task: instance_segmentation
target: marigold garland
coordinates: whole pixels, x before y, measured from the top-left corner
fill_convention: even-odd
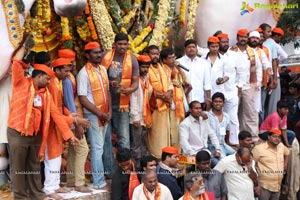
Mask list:
[[[188,16],[187,27],[187,31],[185,37],[186,41],[188,39],[193,39],[194,37],[194,28],[196,15],[196,11],[197,5],[200,1],[201,0],[189,0],[188,11]]]
[[[157,19],[155,23],[155,27],[153,30],[153,36],[149,43],[149,45],[155,45],[161,47],[165,37],[164,32],[164,31],[168,17],[168,13],[170,8],[170,0],[160,0],[159,3],[158,7],[158,12]]]
[[[181,23],[181,28],[185,28],[186,24],[185,25],[186,11],[186,0],[181,0],[180,2],[179,17],[178,22]]]
[[[93,14],[93,19],[102,47],[104,50],[108,50],[112,48],[112,46],[114,39],[115,34],[113,32],[111,24],[109,20],[109,14],[105,6],[105,4],[103,0],[90,0],[90,7],[91,11]]]

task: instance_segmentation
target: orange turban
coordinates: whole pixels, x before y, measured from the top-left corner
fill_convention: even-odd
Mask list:
[[[149,56],[145,55],[141,55],[137,57],[137,59],[140,65],[150,65],[151,61],[151,58]]]
[[[246,29],[239,29],[237,33],[237,35],[242,36],[247,36],[248,34],[248,30]]]
[[[85,45],[84,50],[90,50],[95,49],[101,46],[100,45],[98,42],[90,42]]]
[[[51,77],[54,77],[55,75],[55,74],[47,65],[41,64],[34,64],[34,66],[33,64],[34,70],[39,70],[44,72]]]
[[[163,153],[175,154],[179,154],[179,152],[177,148],[172,146],[167,146],[169,147],[164,147],[162,150]]]
[[[280,28],[275,27],[272,31],[272,32],[280,34],[282,36],[284,36],[284,31]]]
[[[261,28],[258,28],[254,30],[257,31],[260,33],[264,32],[263,31]]]
[[[216,36],[219,38],[224,38],[228,39],[228,34],[224,33],[221,33]]]
[[[218,37],[212,36],[208,38],[208,42],[215,43],[219,43],[219,41]]]
[[[61,58],[67,58],[71,60],[74,60],[76,56],[76,54],[73,50],[69,49],[61,49],[59,50],[58,51],[58,57]]]
[[[53,68],[65,65],[71,65],[72,64],[70,59],[64,58],[59,58],[55,60],[52,64],[52,66]]]
[[[282,134],[281,130],[277,129],[270,129],[269,132],[277,135],[281,135]]]

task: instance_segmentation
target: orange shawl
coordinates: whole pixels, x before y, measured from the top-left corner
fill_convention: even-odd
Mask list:
[[[131,200],[133,195],[134,190],[139,184],[140,186],[140,182],[139,180],[136,172],[135,171],[135,167],[133,162],[131,160],[130,162],[131,166],[133,170],[130,174],[129,185],[128,190],[128,194],[129,200]]]
[[[160,64],[157,64],[157,68],[152,65],[151,64],[148,73],[149,80],[151,85],[152,85],[153,89],[154,93],[153,91],[152,97],[156,93],[154,92],[165,93],[168,91],[169,84],[167,75],[163,68]],[[155,101],[159,112],[166,111],[168,108],[167,104],[162,100],[158,98],[156,98]]]
[[[154,200],[159,200],[161,195],[161,189],[159,183],[157,183],[155,190],[155,195]],[[147,200],[150,200],[150,196],[149,198],[145,185],[143,188],[144,195],[146,196]]]
[[[169,66],[165,65],[164,66],[168,73],[168,76],[172,78],[171,79],[173,83],[174,88],[173,91],[173,99],[175,106],[175,113],[177,118],[181,120],[184,119],[185,115],[184,105],[183,103],[184,99],[183,95],[185,95],[182,86],[182,81],[179,76],[181,75],[176,67],[173,68],[173,71]],[[174,77],[171,76],[172,72],[174,75]]]
[[[109,105],[108,98],[108,81],[107,77],[105,73],[101,68],[101,66],[98,66],[99,71],[98,72],[100,73],[101,79],[99,79],[96,70],[96,68],[92,66],[92,64],[88,62],[85,67],[88,75],[91,87],[92,93],[94,99],[94,103],[95,105],[101,112],[106,113],[108,112],[108,103]],[[101,120],[98,120],[99,126],[103,126],[103,124]]]
[[[123,64],[122,69],[122,76],[121,83],[124,88],[127,88],[131,86],[132,72],[132,61],[130,53],[127,51],[124,56]],[[101,62],[101,66],[102,65],[108,70],[113,60],[115,52],[114,48],[113,50],[107,52],[105,56],[103,58]],[[120,106],[119,108],[120,110],[129,111],[129,107],[130,95],[125,95],[121,93],[120,94]]]
[[[143,116],[144,122],[147,128],[150,128],[152,125],[152,117],[150,108],[149,99],[149,90],[150,84],[147,76],[144,78],[146,78],[145,83],[141,78],[139,79],[143,92],[144,96],[143,103]]]

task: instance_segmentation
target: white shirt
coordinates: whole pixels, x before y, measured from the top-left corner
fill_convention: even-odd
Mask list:
[[[187,155],[193,155],[197,154],[197,152],[208,147],[208,137],[210,138],[211,142],[214,146],[216,149],[220,149],[220,146],[219,141],[216,135],[210,127],[209,122],[209,120],[203,120],[201,116],[198,121],[193,117],[190,115],[187,117],[180,123],[179,128],[179,134],[180,138],[179,141],[184,154]]]
[[[143,190],[144,184],[142,183],[134,189],[132,200],[147,200],[146,196],[145,195]],[[160,200],[173,200],[172,194],[171,193],[169,189],[164,185],[160,183],[156,183],[159,184],[161,191]],[[155,189],[152,193],[150,192],[146,189],[148,195],[150,199],[151,200],[156,200],[154,199],[155,195]]]
[[[211,92],[211,96],[213,96],[213,94],[217,92],[221,92],[221,93],[225,94],[225,89],[224,84],[217,85],[216,81],[217,81],[218,78],[222,78],[229,75],[225,74],[225,67],[224,58],[223,60],[219,53],[216,59],[213,64],[209,57],[209,52],[205,55],[206,56],[201,58],[208,60],[207,61],[210,63],[211,67],[211,85],[212,87]]]
[[[90,103],[94,104],[94,100],[93,96],[89,79],[85,66],[79,71],[79,72],[76,77],[77,83],[77,90],[78,96],[86,96]],[[100,81],[100,85],[104,86],[103,85],[103,81],[99,72],[96,69],[98,80]],[[103,70],[108,81],[108,79],[107,72],[104,66],[100,66],[100,70]],[[83,112],[86,113],[91,113],[87,109],[83,107]],[[109,88],[109,83],[108,86]]]
[[[231,99],[237,96],[238,94],[238,87],[242,88],[244,79],[244,75],[241,63],[241,60],[237,52],[229,50],[223,55],[221,53],[220,55],[224,61],[224,65],[225,73],[229,78],[229,80],[224,83],[224,87],[225,91],[224,95],[227,100]]]
[[[228,191],[228,199],[231,200],[253,200],[254,198],[254,194],[253,190],[254,188],[253,181],[249,178],[247,170],[247,167],[243,168],[236,160],[235,154],[234,154],[224,158],[218,162],[214,169],[218,171],[223,174],[227,185]]]
[[[205,101],[205,90],[211,90],[211,86],[210,67],[210,63],[205,60],[198,57],[196,57],[192,60],[188,57],[186,55],[182,57],[177,60],[184,66],[186,67],[191,71],[187,72],[188,71],[183,70],[186,74],[187,77],[190,81],[193,89],[190,93],[190,102],[196,100],[200,102],[200,103],[204,103]]]
[[[133,124],[133,122],[140,121],[141,125],[144,126],[145,126],[143,115],[143,111],[144,93],[139,79],[137,90],[133,92],[130,96],[130,109],[129,113],[130,119],[130,124]],[[151,93],[153,89],[149,89],[149,93]],[[152,94],[148,94],[148,97],[152,96],[150,95]]]
[[[288,55],[284,50],[280,44],[276,43],[277,52],[278,54],[278,58],[279,62],[281,62],[289,57],[288,56]]]

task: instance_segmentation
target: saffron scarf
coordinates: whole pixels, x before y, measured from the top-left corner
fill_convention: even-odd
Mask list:
[[[206,191],[205,193],[201,194],[197,197],[199,197],[199,200],[210,200],[207,194],[206,195]],[[183,200],[193,200],[193,199],[190,193],[188,192],[186,192],[183,197]]]
[[[145,82],[140,76],[139,80],[143,91],[143,116],[144,122],[147,128],[150,128],[152,125],[152,116],[149,101],[149,89],[150,85],[147,75],[145,78]]]
[[[155,189],[155,193],[154,200],[159,200],[161,195],[161,189],[159,184],[158,182]],[[143,192],[147,200],[150,200],[150,198],[148,194],[147,190],[145,186],[143,186]]]
[[[140,182],[139,180],[136,172],[135,169],[134,163],[131,161],[130,162],[131,166],[133,170],[132,171],[130,174],[129,182],[128,193],[129,200],[131,200],[133,195],[134,190],[139,184],[140,186]]]

